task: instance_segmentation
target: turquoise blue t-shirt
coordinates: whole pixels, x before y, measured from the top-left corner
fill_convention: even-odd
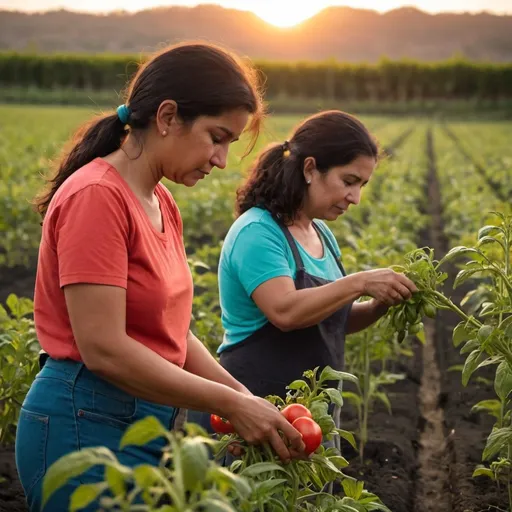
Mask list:
[[[273,278],[285,276],[295,279],[297,270],[291,249],[282,230],[272,217],[269,211],[254,206],[238,218],[231,227],[224,241],[220,258],[218,275],[222,325],[225,331],[224,339],[218,352],[243,340],[267,323],[267,319],[250,296],[255,289],[264,282]],[[343,277],[335,259],[323,240],[324,247],[323,258],[314,258],[307,253],[297,241],[297,245],[307,273],[332,281]],[[339,259],[341,256],[339,247],[333,234],[324,222],[315,221],[332,245]]]

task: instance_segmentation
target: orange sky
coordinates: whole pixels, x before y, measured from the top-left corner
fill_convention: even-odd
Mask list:
[[[296,0],[219,0],[215,2],[209,2],[243,10],[250,10],[269,22],[279,26],[291,26],[313,15],[325,7],[336,5],[347,5],[352,7],[372,9],[382,12],[399,7],[408,6],[414,6],[422,10],[429,12],[449,11],[458,12],[465,11],[476,12],[484,10],[497,13],[512,13],[512,0],[421,0],[415,1],[387,0],[350,0],[341,2],[325,0],[318,0],[311,2]],[[89,0],[85,1],[69,0],[0,0],[0,9],[13,9],[29,11],[37,11],[62,8],[77,10],[97,12],[106,12],[114,10],[136,11],[157,6],[170,5],[195,5],[199,3],[207,3],[194,0],[176,0],[172,1],[158,0]]]

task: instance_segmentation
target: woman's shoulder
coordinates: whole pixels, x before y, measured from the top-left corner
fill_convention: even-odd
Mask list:
[[[259,248],[267,242],[273,243],[277,242],[281,243],[284,238],[279,227],[268,210],[257,207],[252,207],[237,218],[231,226],[225,238],[223,245],[223,253],[230,253],[243,245],[245,250],[249,247]]]
[[[237,218],[232,225],[229,231],[228,235],[237,237],[242,231],[246,231],[249,227],[254,231],[265,231],[269,230],[272,231],[278,229],[277,224],[268,210],[258,207],[252,207]]]
[[[52,216],[55,210],[66,210],[66,205],[70,204],[69,200],[72,199],[72,203],[86,202],[92,207],[99,208],[103,205],[112,201],[115,203],[123,203],[125,195],[119,180],[113,171],[113,168],[103,160],[98,158],[81,167],[68,177],[57,191],[52,199],[47,213],[47,217]],[[93,199],[97,204],[90,204]]]

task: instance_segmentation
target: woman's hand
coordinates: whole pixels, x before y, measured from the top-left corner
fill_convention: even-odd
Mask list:
[[[241,394],[232,406],[230,411],[226,411],[225,417],[230,421],[238,435],[244,439],[250,444],[261,444],[268,441],[283,462],[287,463],[293,458],[306,458],[301,434],[289,423],[274,405],[262,398],[253,395]],[[279,435],[280,430],[284,435],[284,439]],[[239,450],[234,450],[235,455],[239,454]]]
[[[374,270],[366,271],[360,273],[363,279],[363,295],[371,296],[380,303],[390,307],[398,304],[411,298],[413,293],[419,291],[414,283],[403,274],[395,272],[391,269],[378,269]]]

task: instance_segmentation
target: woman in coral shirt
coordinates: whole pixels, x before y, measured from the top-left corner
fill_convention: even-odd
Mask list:
[[[208,177],[214,167],[225,168],[229,145],[239,137],[251,119],[249,128],[256,136],[262,116],[262,104],[253,70],[224,50],[208,44],[190,43],[175,46],[158,54],[139,69],[130,86],[126,103],[115,112],[92,121],[77,134],[69,152],[64,155],[47,194],[40,198],[38,206],[44,220],[35,291],[35,319],[38,339],[49,356],[27,395],[21,411],[16,442],[17,466],[31,512],[41,508],[41,482],[50,465],[64,455],[88,446],[106,446],[115,452],[122,464],[133,466],[143,463],[158,464],[163,444],[159,440],[142,447],[119,451],[119,442],[128,425],[150,414],[172,429],[178,408],[202,410],[228,418],[242,437],[253,443],[269,441],[283,460],[302,455],[301,436],[270,403],[253,395],[219,365],[189,329],[192,308],[193,286],[184,247],[181,217],[172,195],[160,182],[164,178],[189,187]],[[103,481],[103,469],[96,466],[53,495],[44,510],[55,512],[68,509],[70,495],[79,484]],[[280,436],[279,429],[290,440],[289,448]]]

